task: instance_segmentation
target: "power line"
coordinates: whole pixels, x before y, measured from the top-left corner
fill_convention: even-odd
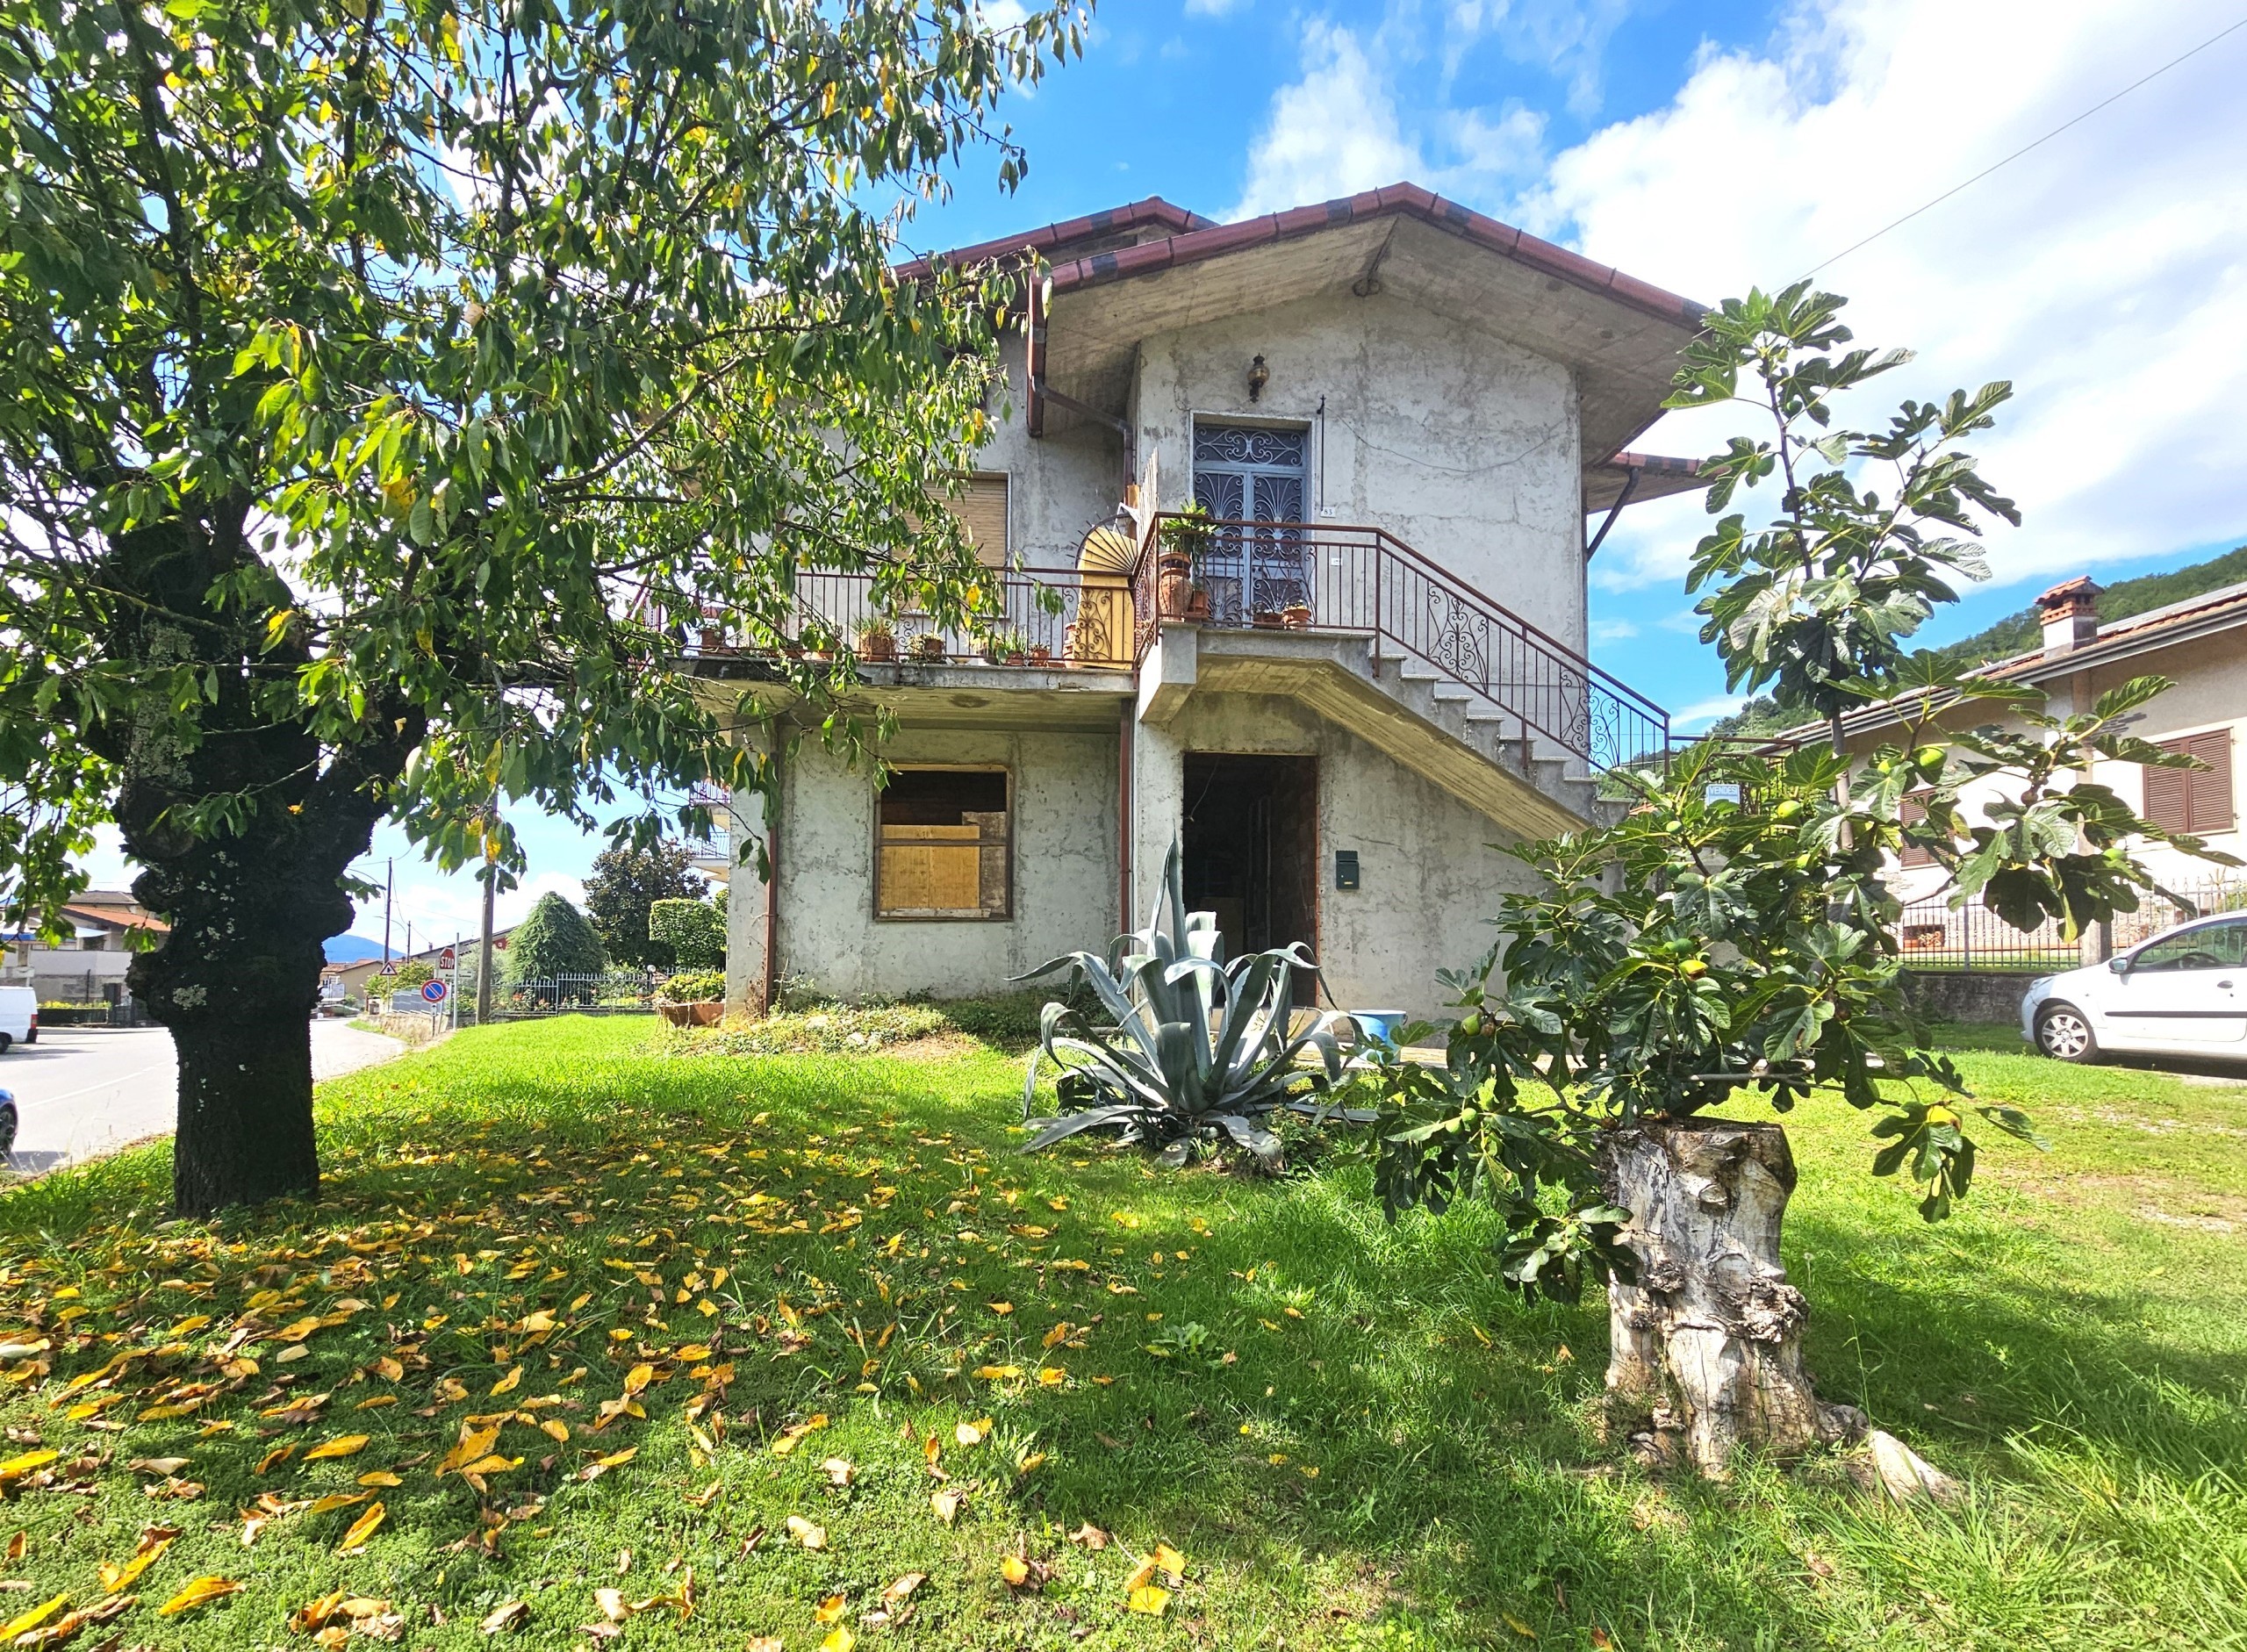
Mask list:
[[[2117,91],[1943,193],[1805,271],[1805,279],[1947,200],[2232,34],[2247,26],[2247,17],[2243,17],[2227,27]]]

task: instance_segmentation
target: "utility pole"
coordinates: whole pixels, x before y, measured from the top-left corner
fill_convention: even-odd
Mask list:
[[[412,920],[408,918],[406,924],[406,944],[402,958],[411,959],[413,952],[413,926]]]
[[[384,918],[384,960],[386,965],[391,959],[391,913],[392,897],[394,891],[394,857],[387,862],[385,893]]]
[[[484,875],[479,955],[477,980],[476,1024],[479,1026],[489,1024],[492,1011],[494,894],[496,883],[496,862],[487,855]]]

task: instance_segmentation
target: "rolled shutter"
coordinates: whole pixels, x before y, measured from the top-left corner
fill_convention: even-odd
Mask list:
[[[979,560],[990,568],[1003,568],[1009,561],[1009,478],[1004,473],[973,476],[966,479],[963,492],[950,502],[950,507],[973,542]]]

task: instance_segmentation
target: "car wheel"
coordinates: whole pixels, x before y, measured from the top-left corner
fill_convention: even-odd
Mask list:
[[[0,1031],[0,1055],[5,1054],[11,1047],[12,1043],[11,1035]]]
[[[18,1115],[15,1106],[11,1103],[0,1107],[0,1157],[4,1157],[12,1153],[18,1128]]]
[[[2100,1052],[2086,1016],[2071,1005],[2059,1004],[2042,1009],[2036,1020],[2036,1045],[2044,1054],[2054,1059],[2079,1064],[2095,1061]]]

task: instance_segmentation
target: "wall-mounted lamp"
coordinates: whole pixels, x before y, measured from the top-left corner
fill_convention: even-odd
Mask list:
[[[1270,377],[1264,356],[1260,354],[1253,357],[1247,377],[1249,395],[1252,404],[1260,401],[1261,393]]]

